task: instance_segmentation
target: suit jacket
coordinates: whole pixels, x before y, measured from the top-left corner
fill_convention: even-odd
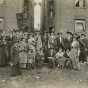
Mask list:
[[[71,49],[72,39],[68,40],[67,38],[64,39],[64,43],[63,46],[64,44],[64,49]]]
[[[61,41],[59,36],[58,38],[57,36],[56,41],[57,46],[58,50],[60,47],[64,47],[64,38],[61,37]]]

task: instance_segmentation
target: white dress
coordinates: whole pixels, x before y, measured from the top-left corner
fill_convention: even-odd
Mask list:
[[[69,55],[72,61],[73,67],[75,69],[80,70],[79,55],[80,54],[79,43],[78,41],[74,41],[72,42],[72,46],[73,48],[71,50]]]

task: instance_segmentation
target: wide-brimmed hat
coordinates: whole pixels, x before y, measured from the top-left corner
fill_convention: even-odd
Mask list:
[[[73,33],[71,32],[65,32],[68,34],[73,35]]]
[[[85,36],[85,37],[87,36],[83,33],[82,32],[81,36]]]
[[[74,33],[73,36],[73,38],[79,39],[80,37],[81,36],[76,33]]]

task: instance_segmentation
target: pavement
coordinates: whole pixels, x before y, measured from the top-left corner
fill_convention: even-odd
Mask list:
[[[88,65],[86,64],[81,64],[81,70],[79,71],[70,70],[66,70],[54,69],[51,71],[46,67],[44,67],[40,70],[38,72],[35,70],[34,70],[31,72],[27,70],[22,70],[22,75],[14,77],[11,77],[10,74],[10,68],[8,67],[0,68],[0,88],[88,88]]]

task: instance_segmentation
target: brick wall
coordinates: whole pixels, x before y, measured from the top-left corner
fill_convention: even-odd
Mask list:
[[[56,32],[62,31],[60,32],[70,31],[74,31],[74,19],[85,19],[86,21],[86,30],[88,30],[88,0],[86,0],[86,8],[82,9],[83,8],[76,8],[75,5],[75,0],[55,0],[56,4],[55,2],[56,6],[56,15],[55,22],[56,26],[55,24],[56,30]]]
[[[23,0],[6,0],[6,2],[5,6],[0,5],[0,17],[4,17],[5,19],[5,30],[15,28],[17,28],[17,23],[16,16],[16,12],[18,12],[22,11]]]

